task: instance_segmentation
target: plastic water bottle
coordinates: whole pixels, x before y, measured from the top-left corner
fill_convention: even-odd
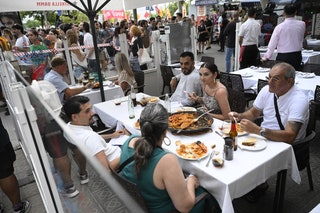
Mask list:
[[[171,102],[168,92],[165,96],[165,108],[167,109],[168,113],[171,113]]]
[[[131,119],[135,118],[134,107],[133,102],[130,96],[128,96],[128,110],[129,118]]]

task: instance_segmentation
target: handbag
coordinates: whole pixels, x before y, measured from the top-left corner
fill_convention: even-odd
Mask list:
[[[147,64],[153,61],[152,60],[152,59],[149,54],[146,48],[143,48],[143,52],[141,58],[139,58],[139,64],[142,65]]]

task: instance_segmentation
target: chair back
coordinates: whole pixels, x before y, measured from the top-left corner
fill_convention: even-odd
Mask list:
[[[244,92],[237,90],[235,90],[229,87],[227,87],[228,93],[228,99],[231,111],[233,111],[241,113],[245,111],[246,105],[246,100],[244,94]]]
[[[315,102],[319,102],[320,104],[320,85],[316,85],[314,96],[314,100]]]
[[[164,90],[165,86],[168,86],[169,88],[169,93],[171,93],[171,89],[170,82],[172,78],[173,76],[174,78],[174,75],[172,71],[172,68],[170,66],[164,65],[160,65],[160,68],[163,82],[163,86],[161,94],[164,94]]]
[[[244,91],[244,87],[242,77],[240,74],[233,74],[229,73],[230,82],[231,86],[231,88],[237,90]]]
[[[299,172],[300,171],[307,167],[309,163],[310,156],[309,149],[310,143],[315,137],[315,133],[316,132],[312,131],[306,136],[306,138],[301,141],[294,144],[293,143],[293,148],[295,155],[298,168]]]
[[[257,90],[258,94],[264,86],[268,85],[268,81],[267,80],[259,79],[258,78]]]
[[[302,73],[303,72],[315,73],[315,75],[320,75],[320,64],[314,64],[306,63],[308,64],[304,64],[302,69]]]
[[[227,87],[231,87],[230,83],[229,74],[225,72],[220,72],[219,75],[219,79],[222,84]]]
[[[200,60],[200,62],[209,62],[214,63],[215,61],[214,57],[206,56],[202,56]]]
[[[134,71],[134,77],[137,84],[137,88],[135,88],[139,91],[137,92],[144,92],[144,88],[145,84],[144,85],[145,79],[144,72],[142,71]]]
[[[263,61],[260,66],[263,67],[268,68],[272,68],[275,64],[280,63],[281,63],[281,61],[273,60],[266,60],[268,61]]]
[[[124,189],[137,203],[144,211],[145,213],[149,212],[149,211],[145,202],[137,185],[134,183],[126,179],[111,169],[111,174],[118,182]],[[132,209],[131,208],[132,212],[136,212]]]

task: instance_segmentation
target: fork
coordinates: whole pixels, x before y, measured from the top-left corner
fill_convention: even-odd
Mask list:
[[[180,133],[180,132],[188,127],[199,120],[200,118],[206,114],[207,114],[215,109],[210,109],[212,110],[209,110],[199,116],[191,121],[188,126],[185,127],[178,130],[177,133],[177,134]]]
[[[211,160],[215,154],[215,151],[213,150],[210,155],[209,158],[209,159],[205,166],[208,167]]]

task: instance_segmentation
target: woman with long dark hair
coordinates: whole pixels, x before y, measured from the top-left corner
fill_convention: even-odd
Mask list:
[[[142,112],[139,120],[141,132],[141,137],[135,136],[131,136],[122,147],[122,153],[120,159],[121,164],[133,155],[134,157],[133,161],[126,165],[122,171],[121,175],[127,179],[137,184],[150,212],[155,213],[170,212],[175,209],[181,212],[204,212],[204,202],[199,203],[194,208],[195,198],[196,195],[204,191],[199,185],[198,177],[191,175],[185,179],[180,165],[176,156],[162,149],[162,142],[166,136],[168,125],[168,111],[160,104],[151,104],[146,106]]]

